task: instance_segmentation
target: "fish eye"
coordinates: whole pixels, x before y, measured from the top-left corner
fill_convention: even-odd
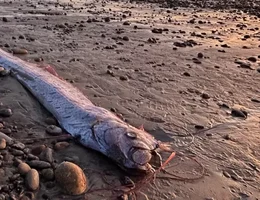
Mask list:
[[[138,137],[137,136],[136,133],[132,132],[127,132],[126,135],[130,138],[134,139]]]

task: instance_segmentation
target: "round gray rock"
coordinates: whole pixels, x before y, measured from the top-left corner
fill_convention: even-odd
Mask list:
[[[62,133],[62,129],[61,128],[54,125],[51,125],[47,127],[46,132],[51,135],[55,136],[63,134]]]

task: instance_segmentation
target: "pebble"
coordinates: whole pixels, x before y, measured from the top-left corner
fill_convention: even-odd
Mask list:
[[[59,150],[61,150],[67,148],[70,144],[67,142],[58,142],[54,145],[54,149],[58,151]]]
[[[67,161],[72,162],[76,164],[80,162],[80,160],[78,156],[73,156],[71,157],[64,157],[64,161]]]
[[[31,152],[32,154],[37,156],[41,154],[41,152],[45,150],[46,148],[46,146],[44,145],[39,145],[41,146],[37,146],[31,149]]]
[[[7,144],[6,145],[6,140],[2,138],[0,140],[0,150],[2,150],[6,148]]]
[[[4,22],[8,22],[8,19],[5,17],[3,17],[2,20]]]
[[[8,135],[12,133],[12,130],[9,128],[5,128],[1,130],[1,132]]]
[[[39,62],[43,61],[43,59],[39,57],[38,57],[34,59],[35,62]]]
[[[23,156],[24,154],[24,152],[20,150],[14,149],[13,148],[12,153],[14,156]]]
[[[104,20],[106,22],[110,22],[110,17],[105,17]]]
[[[85,192],[87,188],[87,180],[85,175],[83,171],[80,167],[73,163],[69,162],[63,162],[56,168],[55,173],[55,175],[57,183],[62,187],[67,194],[74,195],[79,195]],[[66,176],[63,175],[66,174]]]
[[[11,177],[10,178],[9,180],[12,182],[18,179],[19,177],[20,179],[20,174],[15,174]]]
[[[152,31],[154,33],[160,34],[163,33],[163,29],[159,28],[153,28]]]
[[[38,169],[50,168],[51,166],[51,164],[47,162],[43,161],[35,160],[31,160],[33,161],[29,161],[28,164],[30,167]]]
[[[246,59],[249,60],[251,62],[257,62],[257,58],[253,57],[250,57]]]
[[[47,148],[43,150],[39,156],[40,160],[45,161],[51,163],[54,161],[53,156],[53,150],[51,148],[47,147]]]
[[[47,169],[43,169],[41,172],[42,175],[45,180],[50,181],[54,179],[54,173],[53,169],[49,168]]]
[[[197,129],[201,130],[205,128],[203,125],[195,125],[194,127]]]
[[[124,20],[123,25],[130,25],[130,22],[126,21],[125,22]]]
[[[260,100],[258,99],[252,98],[251,101],[256,103],[260,103]]]
[[[3,117],[9,117],[13,115],[11,114],[13,114],[11,109],[0,109],[0,116]]]
[[[26,177],[25,182],[28,189],[34,191],[38,189],[39,187],[39,174],[37,170],[33,169],[31,169],[26,175]]]
[[[128,36],[124,36],[122,39],[125,41],[129,41],[129,37]]]
[[[223,175],[228,178],[231,178],[231,176],[227,171],[223,171]]]
[[[202,53],[198,53],[197,57],[199,58],[203,58],[204,56]]]
[[[45,123],[49,125],[57,125],[57,122],[55,118],[49,117],[45,119]]]
[[[38,160],[40,159],[36,156],[32,154],[28,154],[28,160]]]
[[[183,75],[189,77],[191,76],[190,73],[186,72],[184,72]]]
[[[206,93],[202,93],[201,96],[203,99],[210,99],[210,96]]]
[[[202,62],[196,58],[193,58],[193,62],[196,64],[201,64]]]
[[[21,175],[25,175],[26,174],[31,170],[30,166],[26,163],[22,162],[24,163],[20,163],[18,166],[18,171]]]
[[[128,77],[126,76],[120,76],[119,78],[121,79],[119,80],[126,81],[128,80]]]
[[[18,167],[19,165],[20,164],[24,162],[18,158],[14,158],[14,166]]]
[[[240,110],[236,109],[233,108],[231,111],[231,115],[234,117],[247,118],[247,112],[245,111]]]
[[[28,54],[28,51],[25,49],[21,49],[17,48],[19,49],[12,49],[13,54],[17,54],[22,55]]]
[[[25,148],[25,144],[18,142],[20,143],[16,143],[12,144],[12,147],[15,148],[19,150],[23,150]]]
[[[61,128],[54,125],[51,125],[47,127],[46,132],[50,134],[50,135],[57,136],[62,134],[62,129]]]

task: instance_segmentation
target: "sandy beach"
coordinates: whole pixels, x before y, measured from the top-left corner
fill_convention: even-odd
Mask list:
[[[0,48],[8,52],[25,48],[28,52],[24,55],[15,55],[24,60],[41,65],[50,64],[59,75],[83,92],[94,104],[110,110],[135,127],[143,125],[145,130],[161,141],[171,143],[176,155],[166,169],[176,177],[160,173],[153,183],[147,184],[137,194],[137,199],[162,200],[260,200],[260,134],[260,20],[258,11],[259,3],[248,1],[248,5],[241,9],[231,5],[229,10],[220,10],[221,6],[200,6],[193,4],[186,6],[185,1],[176,1],[176,5],[169,6],[169,2],[150,3],[142,2],[64,0],[56,1],[24,1],[0,1]],[[0,118],[0,131],[23,143],[31,150],[43,144],[54,150],[53,159],[56,164],[66,160],[74,162],[82,168],[88,180],[89,190],[85,195],[71,197],[63,193],[55,181],[47,181],[40,177],[40,188],[28,199],[90,199],[117,199],[119,194],[110,190],[98,191],[98,189],[121,186],[121,178],[126,176],[125,172],[118,168],[113,162],[97,152],[83,147],[71,139],[53,138],[45,131],[51,116],[21,84],[11,76],[0,77],[0,107],[12,109],[12,117]],[[0,199],[23,199],[10,179],[17,171],[13,164],[15,156],[5,150],[0,150],[0,168],[0,190],[3,195]],[[68,146],[58,149],[54,149],[55,143],[65,141]],[[170,155],[163,152],[164,161]]]

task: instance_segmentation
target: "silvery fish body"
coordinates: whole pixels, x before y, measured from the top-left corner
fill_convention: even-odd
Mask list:
[[[145,171],[149,171],[152,167],[149,163],[155,151],[159,146],[159,142],[149,134],[143,130],[138,129],[126,123],[120,119],[111,112],[103,108],[96,106],[76,88],[67,82],[41,68],[40,68],[35,65],[24,61],[0,49],[0,65],[6,69],[11,71],[14,77],[35,96],[38,101],[57,119],[61,127],[73,136],[79,139],[80,143],[86,147],[93,149],[100,152],[115,161],[120,166],[124,168],[129,169]]]

